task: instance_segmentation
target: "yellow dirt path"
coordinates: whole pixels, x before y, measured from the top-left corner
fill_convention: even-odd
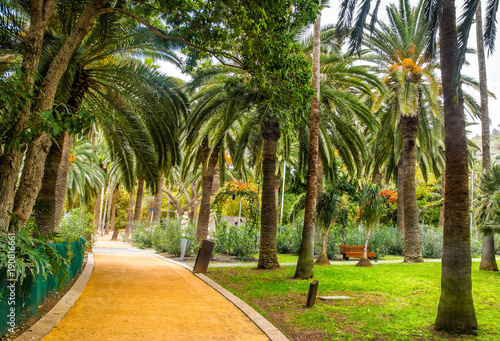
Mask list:
[[[253,340],[268,340],[267,336],[245,315],[229,301],[186,269],[148,253],[130,252],[122,242],[98,241],[95,250],[95,267],[87,286],[74,305],[60,322],[41,340],[45,341],[56,340],[93,340]],[[99,247],[104,248],[103,252],[99,252]]]

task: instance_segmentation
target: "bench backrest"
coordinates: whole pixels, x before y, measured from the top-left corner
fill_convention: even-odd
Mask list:
[[[363,252],[364,246],[365,245],[340,245],[341,253],[354,252]],[[367,246],[367,252],[369,252],[369,246]]]

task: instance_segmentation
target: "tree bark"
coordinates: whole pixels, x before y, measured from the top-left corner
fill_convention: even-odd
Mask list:
[[[214,170],[214,175],[212,188],[211,192],[211,196],[214,197],[219,189],[220,189],[220,182],[219,169],[219,165],[217,164]]]
[[[317,196],[319,197],[322,192],[323,194],[323,178],[324,170],[323,163],[321,159],[322,158],[318,156],[317,169]]]
[[[113,230],[115,229],[115,225],[116,211],[117,201],[119,190],[119,186],[117,185],[114,190],[113,195],[111,209],[110,228],[108,229]]]
[[[29,30],[23,42],[24,50],[23,60],[21,66],[22,78],[22,87],[27,95],[32,91],[38,69],[39,61],[42,50],[42,44],[46,26],[55,9],[58,2],[57,0],[32,0],[30,3],[30,21]],[[15,191],[24,153],[16,148],[4,150],[0,158],[0,227],[9,228],[10,232],[14,232],[14,226],[10,225],[11,217],[9,213],[13,211]],[[31,109],[31,101],[26,101],[25,107],[20,110],[21,113],[20,118],[14,125],[14,132],[22,132],[26,127],[29,120]]]
[[[60,80],[67,67],[69,61],[73,53],[93,27],[95,18],[99,14],[99,10],[103,8],[109,0],[91,0],[83,12],[68,38],[51,63],[39,89],[39,93],[33,111],[36,112],[43,112],[52,109],[53,104]],[[41,186],[41,180],[43,176],[43,169],[47,155],[52,143],[47,132],[42,132],[30,141],[21,178],[19,187],[14,198],[13,214],[15,215],[20,228],[28,221],[30,215],[37,196]]]
[[[472,294],[470,236],[469,213],[468,167],[468,155],[462,94],[456,76],[460,74],[459,67],[456,62],[457,48],[457,39],[455,5],[455,0],[444,0],[443,5],[439,31],[441,72],[442,79],[444,107],[445,149],[446,168],[445,199],[445,218],[443,234],[443,246],[441,284],[441,293],[435,325],[435,329],[455,333],[473,333],[478,327]]]
[[[331,264],[328,259],[327,254],[327,242],[328,236],[330,229],[330,227],[327,228],[322,231],[322,249],[320,255],[316,261],[315,263],[316,265],[325,266],[331,265]]]
[[[72,137],[65,131],[64,138],[64,142],[62,152],[61,161],[59,165],[56,186],[55,213],[55,230],[59,232],[59,226],[61,222],[63,214],[64,209],[64,205],[66,194],[69,159],[72,141]]]
[[[262,203],[261,212],[261,221],[260,242],[258,266],[259,269],[272,269],[279,268],[279,263],[277,257],[276,236],[277,228],[277,199],[276,182],[279,190],[279,180],[276,179],[276,164],[277,142],[281,135],[279,122],[273,120],[268,122],[267,126],[263,127],[262,166],[263,182],[261,199]]]
[[[160,223],[161,219],[161,203],[163,191],[163,186],[165,178],[164,174],[162,174],[159,180],[158,191],[154,198],[153,215],[153,222]]]
[[[400,231],[404,234],[404,182],[405,174],[404,176],[403,157],[403,153],[401,153],[398,163],[398,167],[397,188],[398,193],[397,212],[397,226]]]
[[[147,203],[146,214],[146,224],[150,224],[152,220],[153,208],[154,200],[154,196],[152,193],[151,189],[149,189],[149,194]]]
[[[56,198],[58,171],[62,158],[65,133],[62,132],[55,138],[57,143],[53,144],[51,147],[45,163],[43,179],[41,188],[36,199],[38,203],[44,206],[44,209],[35,212],[35,221],[37,228],[42,235],[46,235],[50,233],[54,232],[56,224]]]
[[[416,142],[418,130],[418,116],[415,112],[415,115],[401,115],[400,124],[404,147],[403,151],[404,155],[403,165],[404,171],[404,223],[405,251],[404,262],[417,263],[423,262],[418,217],[418,207],[416,195],[415,177],[416,159]]]
[[[144,178],[140,177],[138,179],[138,185],[136,202],[135,206],[134,217],[134,222],[139,222],[141,218],[142,205],[144,186]]]
[[[128,213],[127,218],[125,233],[126,238],[129,238],[132,230],[133,217],[134,213],[134,188],[132,187],[129,197]]]
[[[106,216],[105,219],[105,235],[109,235],[110,225],[112,207],[112,203],[114,196],[114,179],[110,179],[111,183],[108,185],[110,186],[108,190],[109,191],[107,203],[107,209],[105,209]],[[110,192],[113,191],[113,193]]]
[[[487,83],[486,66],[484,48],[482,23],[481,8],[481,1],[478,1],[476,13],[476,28],[477,50],[479,73],[481,108],[482,143],[482,166],[483,172],[489,169],[491,164],[490,143],[490,125],[488,101],[488,94]],[[495,257],[494,234],[495,233],[492,232],[484,234],[482,242],[482,255],[479,270],[483,270],[498,271],[498,268]]]
[[[202,177],[202,194],[198,218],[197,226],[196,239],[199,241],[207,239],[208,233],[208,226],[210,215],[210,198],[212,190],[215,166],[217,165],[218,158],[221,145],[221,141],[220,140],[211,152],[209,145],[208,135],[202,140],[201,153],[201,160],[203,168]]]
[[[313,77],[313,87],[315,91],[315,95],[312,100],[311,110],[310,131],[310,136],[308,156],[308,169],[306,189],[306,197],[304,222],[301,245],[295,274],[293,278],[308,279],[314,277],[314,245],[315,225],[317,194],[317,169],[318,157],[319,135],[320,97],[320,44],[321,17],[319,14],[314,24],[313,49],[313,61],[312,65]]]
[[[100,215],[101,195],[101,189],[98,189],[97,196],[95,200],[93,220],[93,225],[96,230],[98,230],[100,225],[99,226]]]

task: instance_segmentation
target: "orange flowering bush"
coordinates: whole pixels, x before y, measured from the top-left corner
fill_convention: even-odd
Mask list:
[[[396,203],[398,198],[398,196],[395,192],[388,190],[382,190],[381,193],[381,195],[385,197],[387,202],[390,203]]]
[[[217,192],[212,203],[215,212],[218,216],[222,216],[222,208],[224,204],[229,203],[230,199],[234,196],[245,196],[248,200],[248,205],[250,212],[250,217],[248,217],[253,224],[257,224],[258,210],[258,192],[252,185],[243,183],[236,181],[230,181],[217,191]]]

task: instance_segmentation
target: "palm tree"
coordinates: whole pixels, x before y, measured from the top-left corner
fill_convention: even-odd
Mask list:
[[[481,109],[482,141],[482,166],[483,172],[488,170],[490,167],[491,160],[490,149],[490,124],[488,102],[486,67],[484,46],[483,37],[483,31],[481,7],[481,1],[478,1],[476,12],[476,29],[477,51],[479,70]],[[481,270],[489,270],[498,271],[495,255],[494,238],[494,232],[489,232],[483,235],[481,262],[479,268]]]
[[[500,230],[500,165],[495,165],[484,172],[481,177],[481,183],[479,188],[480,192],[478,199],[479,204],[478,206],[477,219],[479,227],[484,234],[499,232]],[[499,271],[494,269],[493,269],[488,270]]]
[[[379,186],[375,184],[365,184],[362,189],[360,195],[360,201],[359,218],[366,230],[366,236],[362,259],[355,265],[358,267],[373,267],[367,256],[368,241],[372,230],[379,221],[384,212],[385,204],[385,198],[381,195]]]
[[[365,38],[365,45],[375,53],[366,58],[378,64],[380,74],[386,74],[385,81],[390,89],[385,99],[386,105],[383,120],[393,124],[383,124],[379,136],[384,138],[391,127],[393,131],[399,127],[403,147],[400,153],[396,152],[396,164],[398,158],[402,158],[402,174],[403,183],[398,182],[398,186],[404,190],[398,190],[403,208],[405,244],[405,262],[423,262],[418,217],[418,209],[415,182],[415,171],[417,160],[417,138],[426,138],[420,146],[433,145],[428,132],[434,128],[423,125],[423,133],[419,134],[419,122],[431,123],[426,116],[431,113],[437,118],[439,109],[438,97],[440,89],[433,73],[436,66],[435,62],[425,56],[426,36],[428,29],[428,24],[422,14],[424,9],[422,0],[416,8],[411,8],[409,0],[401,0],[399,9],[393,5],[387,6],[387,14],[389,18],[389,24],[378,22],[371,35]],[[378,148],[387,155],[388,145],[384,144]],[[375,163],[375,169],[379,168]]]
[[[330,265],[327,255],[327,240],[329,232],[331,225],[335,220],[337,218],[337,214],[340,209],[341,200],[338,194],[336,189],[332,188],[324,192],[319,195],[317,205],[317,217],[319,222],[322,229],[322,249],[320,255],[315,264],[320,265]]]
[[[305,214],[301,245],[294,278],[308,279],[313,277],[314,273],[314,244],[315,226],[314,222],[316,214],[317,188],[317,175],[318,153],[320,106],[320,56],[321,42],[320,38],[321,24],[321,15],[319,14],[316,18],[314,25],[313,52],[312,67],[314,96],[312,99],[310,125],[307,171]]]

